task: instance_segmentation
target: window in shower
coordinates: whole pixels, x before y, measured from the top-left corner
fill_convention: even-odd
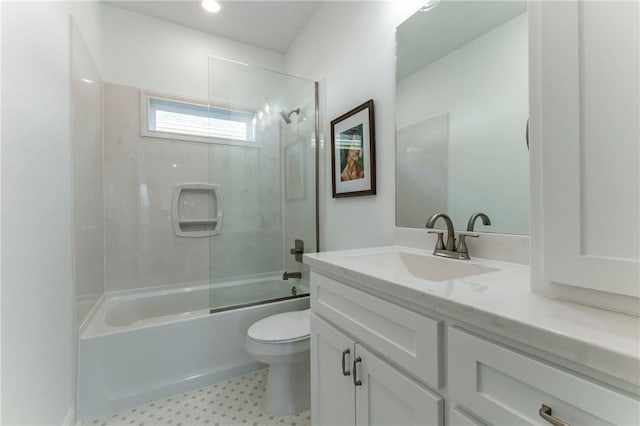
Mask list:
[[[156,137],[210,143],[220,143],[253,147],[257,146],[255,126],[256,120],[256,113],[248,109],[236,108],[207,104],[203,102],[152,95],[141,91],[141,115],[142,119],[141,128],[143,136]]]

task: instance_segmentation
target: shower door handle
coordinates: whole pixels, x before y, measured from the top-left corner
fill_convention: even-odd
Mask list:
[[[348,376],[352,373],[350,371],[346,369],[346,357],[349,353],[350,355],[350,349],[345,349],[342,353],[342,358],[341,362],[342,366],[342,373],[344,376]]]

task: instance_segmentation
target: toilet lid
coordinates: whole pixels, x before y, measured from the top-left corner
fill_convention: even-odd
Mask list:
[[[310,310],[296,311],[277,314],[263,319],[255,323],[249,328],[247,333],[249,338],[259,341],[273,343],[290,342],[308,338],[310,334]]]

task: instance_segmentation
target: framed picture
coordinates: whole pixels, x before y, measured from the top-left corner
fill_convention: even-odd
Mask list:
[[[285,200],[292,200],[301,199],[305,198],[305,180],[304,157],[305,145],[301,140],[285,146],[284,151],[285,173]]]
[[[372,195],[376,194],[375,157],[375,128],[373,99],[368,101],[337,118],[331,122],[332,177],[333,198]]]

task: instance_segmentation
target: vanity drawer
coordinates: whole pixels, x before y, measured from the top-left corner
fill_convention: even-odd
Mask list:
[[[311,306],[313,311],[335,324],[346,332],[358,337],[358,341],[373,349],[393,363],[410,373],[416,378],[436,388],[442,386],[441,361],[441,348],[442,322],[428,318],[374,296],[365,293],[316,273],[311,274]]]
[[[490,423],[498,425],[552,424],[539,415],[542,403],[551,408],[551,415],[570,425],[639,425],[640,405],[638,399],[559,368],[455,328],[448,328],[448,382],[451,396]]]

